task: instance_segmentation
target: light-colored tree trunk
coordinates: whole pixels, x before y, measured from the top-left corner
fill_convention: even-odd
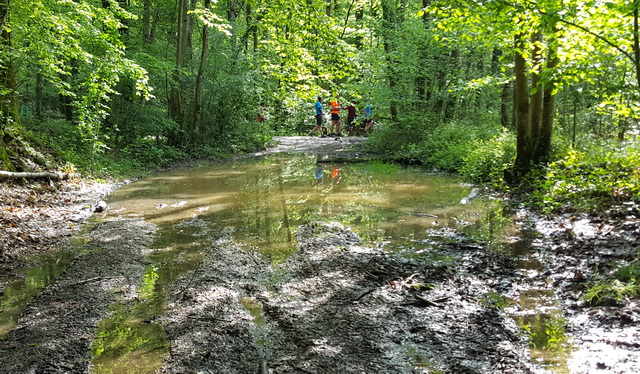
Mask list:
[[[633,14],[633,50],[635,59],[634,64],[636,77],[636,81],[639,88],[640,88],[640,37],[639,12],[640,2],[636,1],[633,1],[633,7],[634,5]]]

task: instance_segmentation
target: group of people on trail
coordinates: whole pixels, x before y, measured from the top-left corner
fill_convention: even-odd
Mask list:
[[[356,128],[356,124],[357,110],[353,102],[344,108],[340,106],[339,99],[339,94],[336,94],[334,99],[330,103],[331,121],[327,136],[323,132],[324,114],[323,109],[322,98],[318,96],[314,106],[315,112],[316,126],[310,131],[309,135],[312,136],[319,132],[321,137],[339,137],[343,136],[342,131],[342,121],[340,117],[340,110],[347,110],[347,130],[349,135],[354,135]],[[363,113],[364,117],[364,136],[368,136],[372,129],[373,123],[371,106],[367,104],[364,109]]]

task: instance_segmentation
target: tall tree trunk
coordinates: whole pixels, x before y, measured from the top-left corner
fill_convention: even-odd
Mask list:
[[[208,53],[208,27],[206,23],[204,23],[202,33],[202,49],[199,68],[196,79],[195,96],[194,117],[193,130],[196,135],[200,132],[202,121],[203,85]],[[204,5],[205,9],[210,10],[211,0],[204,0]]]
[[[542,40],[542,35],[540,31],[537,31],[531,36],[531,40],[533,48],[532,53],[532,59],[533,71],[531,75],[531,81],[532,91],[529,111],[531,118],[530,122],[531,134],[532,151],[536,149],[539,141],[540,129],[542,120],[543,102],[544,85],[541,79],[542,66],[543,62],[541,46]]]
[[[34,97],[35,105],[35,116],[37,119],[41,119],[43,114],[43,77],[39,70],[36,74],[35,91]]]
[[[9,21],[10,5],[10,0],[0,0],[0,50],[2,61],[0,64],[0,91],[3,92],[0,96],[0,112],[1,118],[0,128],[4,128],[9,122],[15,122],[19,121],[19,97],[17,91],[17,83],[15,67],[9,51],[12,47],[11,34],[6,26]]]
[[[514,37],[515,47],[514,69],[515,81],[515,111],[517,136],[515,168],[515,177],[518,178],[530,171],[532,163],[532,151],[533,147],[532,140],[531,123],[529,99],[529,89],[525,59],[523,55],[525,46],[524,37],[522,34],[518,34]]]
[[[417,96],[417,101],[416,110],[424,107],[427,100],[427,63],[429,60],[428,41],[424,40],[419,44],[420,52],[419,50],[420,60],[420,67],[415,80],[415,89]],[[424,12],[421,18],[424,27],[427,31],[429,28],[429,12]],[[422,0],[422,9],[426,8],[431,5],[431,0]]]
[[[153,39],[154,36],[152,32],[151,18],[152,14],[152,0],[144,0],[143,7],[142,26],[142,30],[143,42],[147,44],[152,44],[154,40]]]
[[[359,4],[356,9],[355,14],[356,27],[359,29],[361,28],[361,23],[364,18],[364,12],[363,5]],[[363,36],[359,33],[357,33],[355,41],[355,45],[358,50],[361,50],[363,46]]]
[[[511,122],[512,117],[510,114],[508,109],[509,107],[508,103],[510,98],[511,82],[506,82],[503,86],[501,97],[501,101],[500,110],[501,114],[500,116],[501,120],[501,124],[503,127],[511,129],[513,126],[512,120]]]
[[[548,162],[551,150],[551,142],[553,129],[553,125],[555,113],[555,97],[556,83],[553,79],[545,83],[543,106],[543,110],[538,143],[534,157],[534,163]],[[554,27],[552,39],[550,39],[548,49],[547,64],[546,69],[551,72],[557,67],[559,60],[557,55],[558,47],[558,41],[556,35],[557,30]]]
[[[396,32],[395,27],[397,23],[396,14],[396,2],[393,0],[382,0],[382,9],[384,41],[384,50],[386,55],[388,82],[392,97],[390,101],[390,111],[391,117],[394,122],[397,122],[398,112],[398,106],[395,98],[395,94],[397,83],[397,61],[392,52],[392,43],[396,36]]]
[[[184,66],[187,47],[188,47],[188,37],[189,19],[188,15],[189,5],[189,0],[178,0],[178,24],[177,33],[176,56],[176,63],[173,75],[173,83],[169,93],[168,108],[169,116],[181,126],[185,126],[182,98],[182,70]]]
[[[193,35],[195,18],[187,13],[187,23],[186,34],[187,34],[185,39],[186,45],[185,55],[186,61],[191,61],[193,57],[192,55],[193,47],[192,43],[193,41]],[[188,11],[192,11],[196,9],[198,0],[192,0],[189,6]]]
[[[15,169],[9,157],[7,150],[8,149],[4,139],[5,135],[4,131],[5,127],[11,119],[10,109],[12,105],[7,105],[5,104],[10,97],[6,97],[0,94],[0,100],[3,100],[0,104],[0,170],[15,171]],[[0,0],[0,52],[4,55],[10,46],[10,33],[6,31],[6,25],[9,20],[9,0]],[[0,64],[0,90],[4,91],[8,86],[9,83],[10,67],[4,64]]]
[[[637,84],[640,89],[640,40],[639,11],[640,3],[637,1],[633,1],[634,6],[633,13],[633,48],[635,61],[634,62],[635,71]]]

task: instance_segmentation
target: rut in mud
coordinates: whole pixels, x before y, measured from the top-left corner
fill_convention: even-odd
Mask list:
[[[421,262],[390,255],[379,249],[361,246],[357,235],[340,225],[333,223],[311,223],[298,230],[299,252],[275,269],[261,257],[232,249],[233,243],[221,236],[211,248],[195,277],[176,284],[179,298],[170,304],[169,312],[159,320],[165,327],[172,343],[169,357],[165,363],[165,371],[173,373],[200,372],[250,373],[265,368],[272,373],[402,373],[425,372],[469,373],[530,373],[527,353],[522,348],[526,343],[512,322],[502,317],[496,309],[483,306],[475,297],[485,291],[478,275],[491,276],[495,258],[481,254],[478,248],[461,246],[457,249],[477,275],[473,277],[456,275],[447,265]]]

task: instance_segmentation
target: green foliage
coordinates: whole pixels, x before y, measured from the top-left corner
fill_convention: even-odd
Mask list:
[[[508,143],[512,139],[506,131],[501,134],[499,129],[488,122],[479,122],[467,120],[459,120],[441,124],[433,122],[427,127],[423,122],[426,118],[406,119],[403,125],[382,127],[376,136],[372,138],[369,145],[373,150],[393,155],[395,159],[414,164],[420,164],[440,170],[455,173],[462,172],[472,180],[490,180],[497,177],[501,170],[510,160],[514,155],[513,146]],[[500,159],[491,159],[494,164],[484,164],[490,157],[489,152],[500,154]],[[501,149],[490,149],[499,145]]]
[[[563,211],[578,211],[597,212],[613,204],[629,201],[640,202],[640,173],[637,166],[640,161],[640,146],[634,143],[616,149],[610,144],[603,146],[594,146],[586,150],[571,149],[565,157],[550,164],[543,174],[533,179],[536,188],[531,196],[532,202],[544,212]]]
[[[399,172],[401,168],[398,164],[379,161],[372,161],[362,165],[355,165],[354,167],[365,172],[376,174],[395,174]]]
[[[623,282],[617,279],[612,280],[601,280],[590,286],[589,290],[583,295],[583,299],[593,305],[607,305],[612,303],[616,304],[620,304],[629,298],[636,297],[640,290],[635,278],[628,282]]]
[[[523,329],[529,333],[529,341],[531,346],[537,349],[543,349],[551,351],[559,351],[565,349],[567,341],[567,338],[565,330],[567,323],[566,319],[558,316],[541,316],[540,314],[536,314],[534,319],[526,324],[523,320],[520,324]]]
[[[495,291],[491,290],[480,297],[480,301],[485,305],[498,308],[498,309],[503,310],[508,306],[508,298],[505,296]]]
[[[464,164],[460,170],[461,175],[469,182],[478,183],[490,183],[499,184],[503,181],[504,171],[512,165],[516,153],[514,136],[505,129],[501,134],[497,135],[490,139],[486,140],[478,139],[471,146],[468,153],[464,158]]]
[[[621,265],[607,276],[602,276],[599,274],[595,274],[594,278],[599,279],[592,282],[588,290],[581,298],[593,305],[621,304],[631,298],[634,298],[640,295],[640,285],[637,280],[640,279],[640,266],[637,260],[635,260]]]

